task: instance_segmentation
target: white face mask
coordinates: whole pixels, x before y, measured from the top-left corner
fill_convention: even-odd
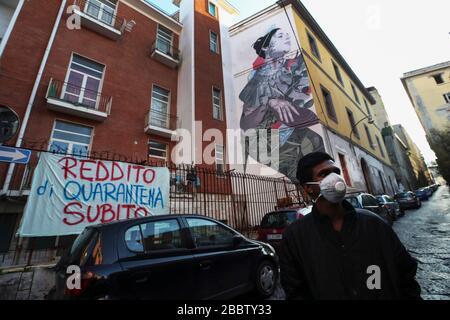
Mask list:
[[[319,196],[314,202],[316,202],[323,196],[327,200],[332,203],[336,204],[340,203],[344,200],[347,190],[347,186],[344,179],[339,175],[335,173],[332,173],[327,176],[320,182],[310,182],[306,183],[308,184],[320,185],[320,190],[321,192]]]

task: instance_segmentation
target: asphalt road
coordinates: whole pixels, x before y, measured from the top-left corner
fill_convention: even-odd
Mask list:
[[[422,208],[415,210],[408,210],[405,216],[399,220],[394,224],[394,229],[405,246],[414,258],[419,261],[417,277],[422,289],[422,298],[429,300],[450,300],[450,194],[448,186],[441,186],[434,194],[431,199],[423,203]]]

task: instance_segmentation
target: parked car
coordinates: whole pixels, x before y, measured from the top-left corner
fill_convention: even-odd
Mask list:
[[[430,197],[429,191],[426,190],[426,188],[423,188],[416,190],[414,193],[418,199],[420,199],[422,201],[428,201]]]
[[[264,242],[269,243],[277,250],[282,240],[283,234],[285,230],[289,225],[298,220],[302,218],[311,212],[312,206],[307,207],[302,207],[286,209],[276,211],[268,213],[262,218],[260,225],[258,229],[258,240]]]
[[[358,194],[351,194],[346,197],[346,200],[350,202],[355,208],[365,209],[371,211],[379,216],[385,220],[389,225],[393,226],[393,220],[390,214],[388,209],[382,205],[378,203],[377,199],[373,195],[365,193]]]
[[[412,209],[417,209],[421,207],[422,203],[421,201],[413,192],[409,191],[410,192],[404,192],[396,194],[394,198],[396,199],[399,204],[401,209],[403,210]]]
[[[376,196],[376,198],[380,204],[386,208],[394,221],[398,219],[398,217],[400,217],[404,215],[404,211],[401,210],[399,205],[394,199],[387,195],[382,195],[380,196]]]
[[[168,216],[155,216],[89,227],[77,238],[69,254],[61,259],[56,268],[56,286],[51,298],[58,299],[154,299],[158,300],[227,299],[254,290],[259,296],[266,298],[272,295],[276,287],[278,276],[278,258],[274,249],[270,245],[249,239],[226,225],[210,218],[194,215],[172,215]],[[75,264],[81,268],[81,289],[70,289],[66,284],[68,278],[67,267]]]
[[[431,196],[432,198],[433,193],[434,193],[432,188],[429,186],[424,188],[423,188],[430,198]]]
[[[433,193],[438,190],[438,188],[441,186],[438,184],[432,184],[434,185],[430,186],[432,188],[433,192]]]

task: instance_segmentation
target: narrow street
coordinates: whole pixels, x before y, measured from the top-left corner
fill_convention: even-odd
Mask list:
[[[435,193],[429,201],[424,202],[421,208],[417,210],[408,210],[405,216],[399,220],[394,224],[394,229],[408,250],[419,262],[417,277],[422,289],[422,298],[430,300],[450,300],[450,195],[448,186],[442,186]]]
[[[450,300],[450,194],[448,186],[441,186],[428,201],[424,202],[421,208],[416,210],[408,210],[404,217],[395,222],[394,229],[405,246],[412,256],[418,260],[418,268],[417,277],[422,289],[422,297],[427,300]],[[284,293],[280,286],[269,300],[284,300]]]

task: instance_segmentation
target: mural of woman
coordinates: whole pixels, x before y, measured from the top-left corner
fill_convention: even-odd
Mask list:
[[[269,133],[273,130],[278,129],[280,138],[279,145],[279,172],[295,181],[298,160],[308,153],[318,151],[325,151],[323,140],[321,136],[308,127],[317,124],[319,120],[314,112],[310,110],[314,104],[307,71],[303,57],[297,51],[291,52],[291,36],[280,28],[274,28],[254,43],[253,48],[258,56],[253,65],[254,70],[247,84],[239,95],[240,100],[244,103],[240,126],[242,130],[246,131],[250,129],[265,130]],[[245,158],[257,154],[258,146],[251,144],[247,142],[245,147],[246,153]],[[270,134],[268,134],[267,144],[269,152],[273,152],[277,150],[270,150]]]

